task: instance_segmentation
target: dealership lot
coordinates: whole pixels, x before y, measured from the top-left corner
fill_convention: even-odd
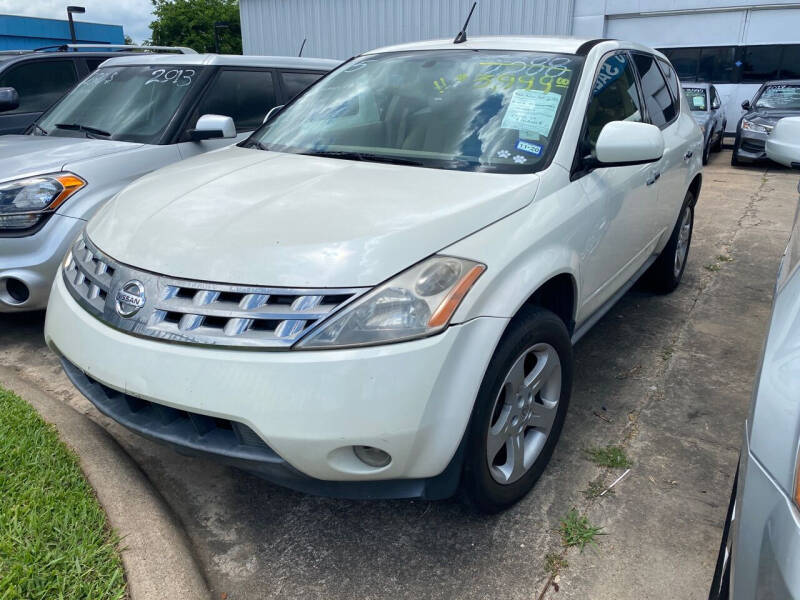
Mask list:
[[[766,326],[776,271],[797,201],[797,173],[770,166],[730,168],[728,151],[710,157],[698,206],[692,249],[683,282],[674,294],[662,297],[635,288],[577,345],[575,389],[565,429],[553,461],[531,494],[516,506],[495,518],[476,515],[457,502],[355,502],[314,498],[281,489],[243,473],[205,460],[185,458],[133,435],[98,414],[68,383],[55,358],[42,344],[42,315],[0,315],[0,362],[105,425],[133,457],[169,503],[188,532],[216,597],[225,592],[228,598],[536,598],[545,583],[544,555],[559,550],[558,522],[572,506],[588,514],[592,523],[605,528],[598,547],[566,554],[570,566],[560,575],[558,598],[703,598],[707,596],[754,376]],[[582,492],[598,476],[606,486],[617,477],[585,460],[582,449],[611,443],[624,445],[634,463],[631,473],[606,497],[588,501]]]

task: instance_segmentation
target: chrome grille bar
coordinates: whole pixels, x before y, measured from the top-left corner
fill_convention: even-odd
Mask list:
[[[84,235],[76,241],[71,250],[73,256],[63,269],[64,280],[73,298],[89,312],[109,326],[141,336],[190,344],[275,349],[288,349],[302,336],[328,316],[366,292],[369,288],[275,288],[205,282],[167,277],[119,263],[101,251]],[[135,308],[130,316],[124,316],[125,310],[118,310],[118,298],[130,302],[131,285],[143,298],[143,306]]]

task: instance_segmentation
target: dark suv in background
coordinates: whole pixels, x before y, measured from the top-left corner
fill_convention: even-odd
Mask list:
[[[746,112],[738,123],[731,162],[734,165],[766,159],[765,144],[768,136],[778,121],[784,117],[800,116],[800,79],[767,81],[757,91],[752,101],[746,100],[742,103],[742,107]]]
[[[0,88],[13,88],[17,94],[5,89],[0,96],[0,135],[24,133],[29,126],[78,82],[109,58],[116,57],[138,51],[169,51],[183,53],[194,53],[191,49],[177,48],[75,44],[70,44],[33,50],[0,51]]]

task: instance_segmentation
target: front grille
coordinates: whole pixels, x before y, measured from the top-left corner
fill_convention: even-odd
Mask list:
[[[71,256],[64,268],[64,280],[72,296],[89,312],[112,327],[139,335],[179,342],[221,346],[256,347],[287,349],[325,318],[365,292],[365,288],[332,289],[299,289],[244,286],[172,278],[137,269],[117,262],[103,253],[82,235],[72,247]]]

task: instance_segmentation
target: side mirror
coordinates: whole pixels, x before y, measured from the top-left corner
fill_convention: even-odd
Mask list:
[[[745,100],[741,103],[741,107],[745,110],[749,110],[751,109],[751,105],[750,100]]]
[[[716,110],[720,108],[721,106],[721,102],[720,104],[719,100],[715,100],[712,104],[712,109]]]
[[[796,169],[800,169],[800,117],[787,117],[779,120],[775,125],[766,140],[765,149],[767,157],[771,160],[788,167]]]
[[[274,116],[278,114],[284,107],[286,105],[277,105],[270,109],[266,114],[262,122],[262,124],[268,121]]]
[[[595,147],[597,166],[602,167],[611,167],[644,164],[654,162],[660,159],[663,155],[665,144],[661,130],[653,125],[639,122],[619,121],[613,121],[605,125],[601,131]]]
[[[234,122],[232,118],[228,116],[209,114],[205,114],[200,117],[197,122],[194,129],[190,130],[190,137],[192,141],[198,141],[221,138],[236,138],[236,130]]]
[[[17,109],[19,105],[19,96],[15,88],[11,87],[0,87],[0,112]]]

